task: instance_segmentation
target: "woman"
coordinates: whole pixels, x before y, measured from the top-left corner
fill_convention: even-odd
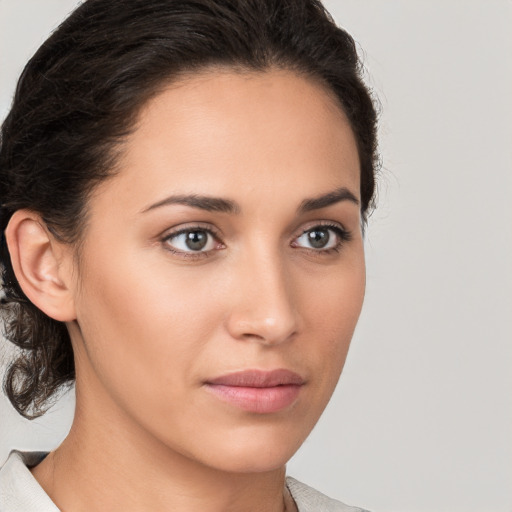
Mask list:
[[[10,114],[3,125],[0,158],[2,258],[5,297],[2,304],[8,339],[25,350],[6,373],[5,390],[17,411],[29,418],[39,416],[59,388],[76,382],[76,411],[71,431],[63,443],[49,454],[13,452],[0,473],[0,510],[268,511],[355,510],[285,476],[285,465],[311,431],[330,398],[340,375],[363,301],[365,277],[362,229],[373,200],[376,163],[376,117],[370,94],[362,82],[353,39],[335,25],[317,0],[174,0],[86,0],[42,46],[23,71]]]

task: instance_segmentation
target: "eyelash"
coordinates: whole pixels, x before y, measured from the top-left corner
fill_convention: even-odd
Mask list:
[[[305,234],[313,231],[318,230],[326,229],[334,232],[337,238],[337,241],[334,247],[326,249],[311,249],[303,248],[315,254],[324,255],[340,252],[344,244],[352,240],[352,234],[347,230],[336,224],[326,222],[324,223],[320,223],[302,231],[301,235],[300,235],[293,240],[299,238]]]
[[[213,249],[206,251],[182,251],[171,246],[168,242],[179,235],[196,231],[204,232],[208,234],[218,241],[220,240],[219,234],[213,230],[199,225],[192,225],[167,234],[161,240],[167,250],[172,253],[184,258],[195,259],[200,259],[210,257],[214,251],[220,249]],[[337,241],[334,247],[326,249],[314,249],[302,248],[307,251],[316,255],[326,255],[334,253],[339,253],[343,245],[352,239],[352,233],[336,224],[328,223],[320,223],[302,231],[300,235],[294,238],[294,241],[305,234],[315,230],[326,229],[334,232],[337,237]],[[224,249],[224,244],[220,243]],[[301,248],[295,245],[294,247]]]
[[[220,241],[220,235],[210,228],[199,225],[192,225],[167,234],[162,240],[165,245],[166,250],[183,258],[198,259],[211,256],[215,249],[208,251],[183,251],[176,249],[166,242],[182,234],[197,231],[199,231],[207,233],[215,239]]]

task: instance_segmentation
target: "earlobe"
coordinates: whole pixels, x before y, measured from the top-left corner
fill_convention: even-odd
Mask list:
[[[63,251],[62,244],[53,237],[39,215],[32,211],[26,210],[18,210],[12,216],[5,232],[11,260],[16,277],[24,293],[31,302],[51,318],[65,322],[76,319],[70,279],[69,262],[63,261],[70,256]]]

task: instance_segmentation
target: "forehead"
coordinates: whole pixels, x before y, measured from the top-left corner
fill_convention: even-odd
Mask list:
[[[356,143],[348,121],[334,96],[317,82],[289,71],[277,70],[262,72],[237,72],[226,70],[211,70],[187,77],[169,86],[149,101],[141,111],[136,127],[125,143],[119,162],[120,174],[127,187],[143,195],[177,191],[181,193],[207,192],[221,196],[258,190],[267,195],[293,193],[309,196],[340,186],[348,186],[359,198],[359,161]]]

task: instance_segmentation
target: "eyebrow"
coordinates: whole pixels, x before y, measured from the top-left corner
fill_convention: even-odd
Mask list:
[[[213,212],[218,212],[234,214],[240,213],[240,208],[238,204],[232,200],[203,195],[191,194],[189,195],[172,195],[148,207],[141,212],[143,213],[164,206],[178,204]]]
[[[239,214],[242,208],[233,200],[203,195],[193,194],[188,195],[173,195],[155,203],[144,209],[142,213],[156,209],[165,206],[176,204],[183,205],[212,212],[218,212],[232,214]],[[359,201],[353,193],[344,186],[328,193],[313,198],[309,198],[302,201],[297,210],[298,215],[311,211],[327,207],[342,201],[349,201],[359,206]]]
[[[359,206],[359,201],[351,191],[344,186],[333,191],[314,198],[303,200],[299,206],[297,211],[300,214],[327,207],[342,201],[349,201]]]

